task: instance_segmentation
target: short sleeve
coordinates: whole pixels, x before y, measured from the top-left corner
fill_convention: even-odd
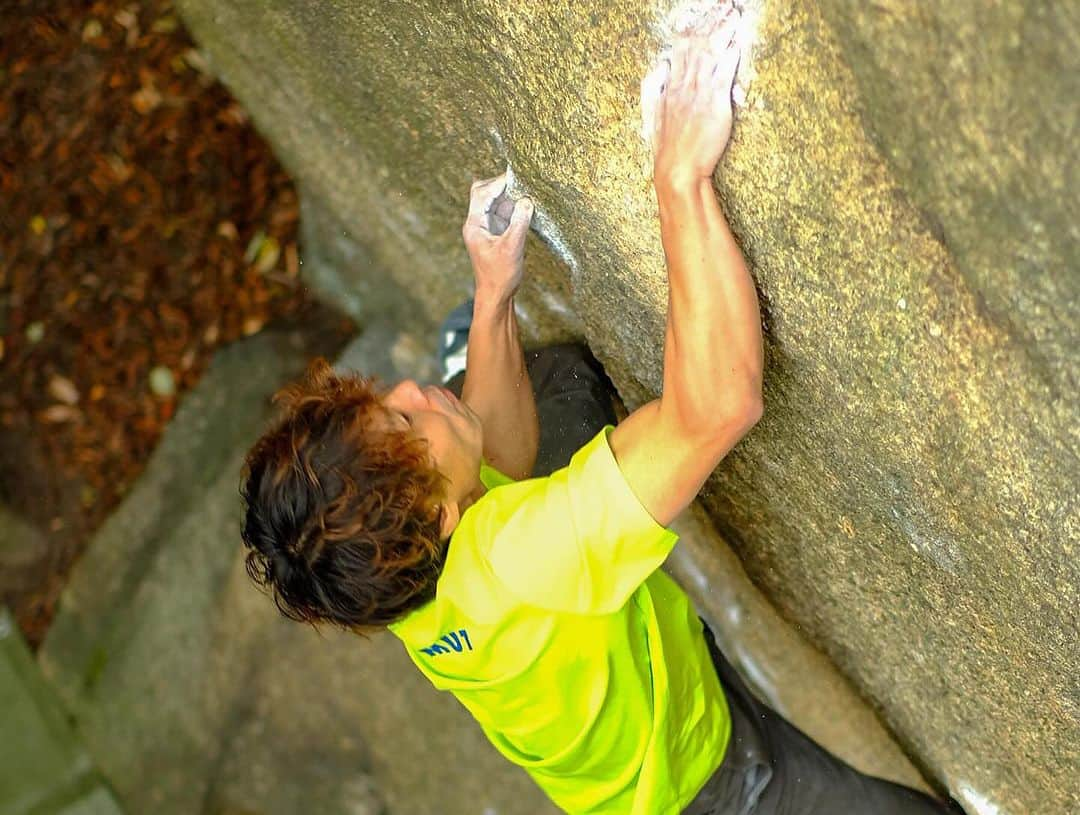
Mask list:
[[[633,493],[615,459],[608,441],[609,425],[572,457],[568,466],[547,477],[508,484],[499,489],[501,509],[491,518],[488,533],[493,541],[487,556],[494,573],[512,593],[532,605],[559,611],[587,614],[609,614],[621,608],[645,579],[662,564],[677,540],[677,534],[657,524]]]
[[[492,489],[508,484],[515,483],[513,479],[482,461],[480,471],[480,479],[485,488]]]

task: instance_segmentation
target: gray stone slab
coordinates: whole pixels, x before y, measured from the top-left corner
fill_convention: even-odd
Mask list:
[[[7,609],[0,605],[0,811],[8,815],[121,815],[122,811],[69,725],[59,701],[41,673]]]
[[[194,813],[203,812],[213,790],[230,786],[220,774],[229,746],[243,727],[237,712],[256,668],[243,660],[250,624],[221,614],[231,573],[240,555],[238,487],[242,458],[268,416],[269,396],[281,385],[300,374],[313,351],[301,333],[267,333],[231,346],[219,353],[197,388],[187,395],[134,489],[97,535],[75,569],[39,658],[45,672],[60,692],[83,740],[131,812]]]

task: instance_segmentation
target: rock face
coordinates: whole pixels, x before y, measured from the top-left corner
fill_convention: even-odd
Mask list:
[[[767,333],[766,417],[709,482],[703,502],[759,586],[850,676],[925,770],[976,813],[1064,813],[1080,809],[1074,779],[1080,742],[1077,622],[1077,414],[1080,217],[1074,141],[1080,126],[1080,22],[1075,4],[1013,0],[996,4],[773,0],[760,11],[751,85],[716,182],[760,287]],[[471,277],[459,234],[470,180],[498,173],[508,160],[540,213],[520,309],[531,340],[584,336],[631,407],[659,392],[666,284],[647,157],[639,134],[638,85],[661,45],[668,3],[420,0],[408,3],[180,0],[180,8],[211,63],[249,110],[303,188],[307,239],[304,269],[310,281],[362,317],[379,310],[422,329],[467,295]]]

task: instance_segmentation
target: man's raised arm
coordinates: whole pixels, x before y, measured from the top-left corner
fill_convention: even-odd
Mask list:
[[[659,203],[661,234],[668,266],[669,294],[662,397],[637,410],[613,431],[610,442],[619,466],[635,494],[658,522],[666,526],[694,499],[710,472],[762,415],[761,391],[763,359],[759,309],[754,284],[717,201],[711,176],[728,142],[732,122],[731,91],[739,50],[718,30],[679,36],[670,61],[645,80],[642,96],[656,98],[654,141],[654,182]]]
[[[538,418],[532,388],[525,365],[513,303],[513,298],[522,280],[524,246],[533,210],[531,201],[523,198],[514,204],[505,199],[497,201],[506,184],[505,175],[473,184],[468,215],[463,228],[463,237],[472,262],[476,281],[473,316],[469,336],[466,371],[461,399],[480,416],[483,427],[483,456],[493,467],[516,480],[530,477],[536,459],[539,434]],[[500,234],[492,233],[489,212],[497,204],[499,210],[493,215],[506,229]]]

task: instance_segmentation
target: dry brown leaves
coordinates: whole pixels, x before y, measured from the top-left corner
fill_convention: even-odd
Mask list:
[[[296,239],[298,207],[295,189],[236,103],[209,75],[168,0],[73,2],[8,0],[0,14],[0,477],[0,498],[51,532],[54,549],[43,562],[42,584],[11,598],[31,640],[40,640],[64,575],[83,544],[141,470],[184,391],[197,381],[216,347],[260,330],[272,318],[298,314],[309,302],[300,283]],[[165,368],[173,376],[175,395],[157,394],[150,388],[150,371]]]

